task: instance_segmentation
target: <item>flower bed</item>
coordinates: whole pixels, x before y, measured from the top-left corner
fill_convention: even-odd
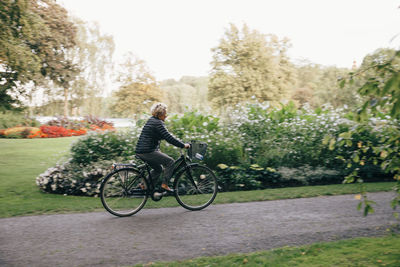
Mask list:
[[[59,118],[55,120],[52,120],[43,125],[39,127],[17,126],[2,130],[0,130],[0,137],[7,138],[53,138],[75,136],[85,135],[89,131],[98,131],[115,130],[112,123],[97,119],[93,117],[89,117],[84,120],[80,121],[76,121],[70,120],[63,118]]]

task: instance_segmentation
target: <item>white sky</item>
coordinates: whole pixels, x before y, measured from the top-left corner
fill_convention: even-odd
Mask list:
[[[201,76],[208,75],[212,58],[211,48],[216,47],[231,22],[241,27],[244,22],[251,28],[265,34],[276,34],[279,38],[288,37],[293,45],[288,54],[293,60],[306,59],[319,64],[351,68],[354,59],[359,65],[364,56],[381,47],[398,47],[400,43],[400,36],[391,42],[392,37],[400,33],[400,0],[238,0],[62,0],[58,2],[65,6],[70,13],[87,21],[98,21],[104,33],[113,35],[116,46],[116,56],[119,57],[129,50],[145,61],[158,80],[170,78],[178,79],[185,75]]]

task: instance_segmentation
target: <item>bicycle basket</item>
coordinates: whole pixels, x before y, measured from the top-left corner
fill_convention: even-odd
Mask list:
[[[206,153],[207,147],[207,143],[194,140],[192,140],[191,143],[191,145],[188,151],[188,154],[191,159],[194,159],[203,160],[204,157]]]

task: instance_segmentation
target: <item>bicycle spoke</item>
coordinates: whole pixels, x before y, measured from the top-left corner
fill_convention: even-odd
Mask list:
[[[148,195],[146,190],[147,184],[144,178],[140,176],[139,172],[133,169],[126,168],[117,170],[109,174],[104,180],[101,187],[101,199],[104,207],[111,213],[117,216],[130,216],[137,212],[143,207],[147,200]]]
[[[199,210],[204,208],[211,204],[215,197],[217,193],[217,187],[216,178],[214,174],[211,170],[204,166],[197,165],[190,168],[190,169],[184,172],[178,177],[174,186],[176,193],[176,197],[178,202],[184,207],[191,210]]]

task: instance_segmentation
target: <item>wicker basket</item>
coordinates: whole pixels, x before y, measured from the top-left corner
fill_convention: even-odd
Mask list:
[[[206,153],[207,147],[207,143],[194,140],[192,140],[191,143],[191,145],[188,151],[188,154],[191,159],[203,160],[204,157]]]

